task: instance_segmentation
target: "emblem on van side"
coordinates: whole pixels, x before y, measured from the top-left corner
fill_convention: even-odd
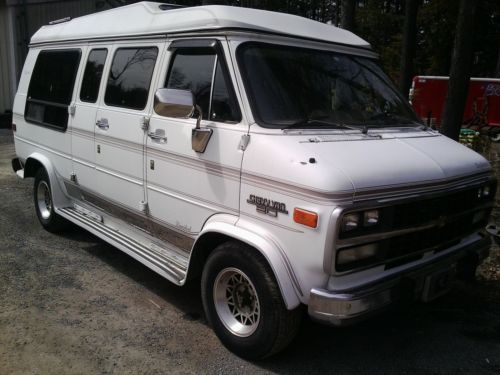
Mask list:
[[[286,204],[281,202],[275,201],[254,195],[250,195],[248,199],[247,198],[247,203],[256,206],[256,211],[262,213],[266,214],[273,217],[277,217],[278,213],[288,214],[288,211],[286,209]]]

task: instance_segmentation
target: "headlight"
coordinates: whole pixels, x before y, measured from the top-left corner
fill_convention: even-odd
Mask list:
[[[343,265],[354,262],[373,257],[377,254],[378,248],[378,243],[373,243],[357,247],[347,249],[339,251],[337,257],[337,265]]]
[[[379,211],[377,210],[371,210],[369,211],[365,211],[364,214],[364,218],[363,225],[366,227],[372,226],[378,224],[379,220]]]
[[[371,210],[354,212],[345,214],[342,219],[341,224],[341,232],[348,232],[356,229],[367,228],[374,226],[379,224],[380,218],[380,213],[378,209],[373,209]]]
[[[485,186],[483,189],[482,193],[483,197],[487,197],[489,196],[491,191],[490,190],[490,186]]]
[[[360,223],[360,217],[359,213],[349,213],[351,214],[347,214],[342,218],[341,229],[345,232],[350,231],[358,228]]]

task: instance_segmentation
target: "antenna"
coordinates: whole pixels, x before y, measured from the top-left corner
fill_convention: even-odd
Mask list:
[[[159,9],[162,10],[166,11],[176,9],[182,8],[186,8],[186,6],[175,4],[161,4],[160,6],[159,4]]]
[[[49,22],[49,25],[53,25],[61,23],[68,22],[71,20],[71,17],[67,17],[63,18],[55,20]]]

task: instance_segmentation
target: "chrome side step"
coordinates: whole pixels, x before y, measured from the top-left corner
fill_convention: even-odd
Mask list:
[[[148,246],[106,225],[92,216],[80,212],[74,208],[66,207],[67,208],[57,209],[57,213],[63,217],[87,230],[95,235],[126,253],[177,285],[183,285],[186,277],[188,265],[188,258],[180,255],[180,250],[171,249],[157,245],[152,243]],[[152,242],[145,239],[143,240],[146,242]]]

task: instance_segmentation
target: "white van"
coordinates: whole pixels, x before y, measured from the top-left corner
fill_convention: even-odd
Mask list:
[[[422,125],[381,69],[368,43],[347,31],[292,15],[224,6],[206,6],[172,10],[160,3],[144,2],[42,27],[33,37],[14,103],[13,125],[17,157],[12,164],[20,178],[34,177],[34,202],[39,221],[49,231],[61,230],[69,220],[113,245],[179,286],[189,278],[201,278],[202,299],[207,319],[225,346],[244,358],[262,358],[283,349],[295,335],[305,305],[311,318],[334,325],[352,323],[403,299],[431,300],[447,291],[454,276],[470,277],[489,250],[490,240],[484,231],[497,187],[489,163],[478,154]]]

